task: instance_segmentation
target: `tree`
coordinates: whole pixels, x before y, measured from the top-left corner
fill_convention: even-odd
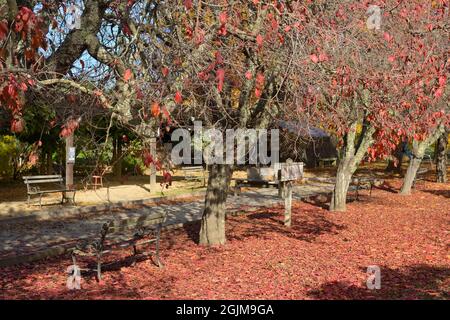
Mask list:
[[[89,123],[95,114],[102,113],[110,116],[110,124],[126,126],[142,137],[144,132],[155,132],[165,116],[151,111],[149,100],[160,94],[158,79],[162,77],[160,73],[153,71],[160,69],[161,57],[154,59],[160,40],[157,35],[161,30],[153,30],[151,22],[155,15],[158,1],[119,1],[115,0],[87,1],[9,1],[0,3],[0,78],[3,82],[0,86],[0,112],[7,113],[11,120],[11,131],[18,133],[24,130],[26,124],[23,117],[25,107],[37,97],[43,99],[56,110],[56,118],[51,122],[61,126],[61,138],[70,135],[77,129],[81,121]],[[72,9],[75,5],[80,10],[79,23],[69,24],[69,19],[74,18]],[[60,104],[61,99],[54,99],[55,96],[68,100],[74,107],[67,113],[66,103]],[[91,102],[90,109],[85,109],[79,99]],[[106,140],[110,138],[108,129]]]
[[[166,60],[174,62],[168,68],[167,92],[174,92],[172,97],[166,95],[162,102],[178,125],[188,125],[192,118],[202,121],[204,126],[224,132],[228,129],[267,128],[272,120],[278,113],[284,97],[282,90],[289,67],[286,52],[282,53],[290,9],[283,2],[273,1],[212,1],[207,3],[198,1],[184,1],[184,7],[169,7],[160,6],[160,13],[169,12],[173,20],[167,19],[171,24],[165,28],[171,31],[165,34],[163,43],[167,44]],[[224,244],[226,240],[225,229],[225,203],[233,167],[227,164],[211,164],[209,168],[209,177],[200,232],[200,243],[206,245]],[[164,20],[160,15],[159,21]]]
[[[341,153],[330,210],[345,211],[346,196],[351,178],[361,161],[366,157],[370,160],[388,156],[405,137],[424,137],[424,145],[434,142],[432,132],[439,130],[448,119],[448,109],[443,104],[447,78],[446,73],[447,59],[445,54],[446,6],[444,2],[424,3],[420,1],[381,1],[376,8],[383,14],[377,17],[368,2],[344,1],[318,2],[306,15],[310,18],[296,37],[301,39],[303,50],[296,51],[294,58],[296,70],[288,82],[297,86],[299,90],[290,90],[299,93],[296,103],[290,103],[295,108],[292,112],[309,122],[334,132],[341,140]],[[372,25],[371,17],[367,20],[366,11],[380,21],[380,25]],[[410,169],[404,181],[408,181],[415,171]],[[418,157],[424,148],[420,147]]]
[[[447,150],[449,134],[447,130],[439,137],[437,142],[436,145],[436,155],[437,177],[437,182],[442,183],[446,183],[447,181]]]

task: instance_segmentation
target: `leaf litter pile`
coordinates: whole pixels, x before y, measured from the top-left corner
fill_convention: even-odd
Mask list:
[[[450,298],[450,257],[449,248],[450,186],[428,182],[419,183],[412,196],[402,196],[397,193],[400,181],[391,180],[373,191],[371,198],[366,192],[358,201],[350,202],[346,213],[334,213],[327,211],[322,199],[311,199],[306,202],[293,202],[293,225],[289,230],[283,226],[283,206],[227,217],[227,242],[225,246],[208,248],[197,245],[199,222],[181,228],[163,232],[161,256],[165,266],[161,269],[152,264],[151,259],[133,259],[130,248],[105,256],[106,265],[101,283],[95,281],[94,273],[82,273],[81,290],[69,290],[66,285],[67,279],[66,269],[71,265],[69,257],[61,256],[38,262],[0,269],[0,299],[7,299],[446,299]],[[379,266],[381,273],[381,290],[367,289],[367,266]],[[79,262],[82,268],[94,264],[90,259]]]

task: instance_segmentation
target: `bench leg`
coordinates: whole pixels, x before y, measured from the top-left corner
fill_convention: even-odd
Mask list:
[[[156,237],[156,261],[159,268],[160,266],[160,268],[164,266],[160,260],[159,255],[160,237],[161,227],[158,227]]]
[[[42,203],[41,202],[43,193],[42,195],[42,192],[39,196],[39,204],[40,210],[42,207]]]
[[[30,204],[30,195],[27,195],[27,205],[29,208]]]
[[[359,194],[360,184],[359,181],[356,187],[356,199],[354,200],[359,201]]]
[[[97,281],[101,281],[101,255],[97,255]]]

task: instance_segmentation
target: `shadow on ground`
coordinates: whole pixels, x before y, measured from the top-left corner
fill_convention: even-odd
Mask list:
[[[404,267],[400,269],[392,269],[385,266],[381,266],[381,288],[378,290],[370,290],[366,288],[366,284],[359,286],[353,285],[343,282],[329,282],[322,285],[308,294],[311,298],[318,299],[421,299],[450,299],[450,269],[443,267],[434,267],[423,264]]]

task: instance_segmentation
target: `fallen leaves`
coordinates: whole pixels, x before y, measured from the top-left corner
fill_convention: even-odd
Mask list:
[[[165,267],[160,270],[148,260],[139,260],[133,267],[130,250],[124,250],[108,256],[106,262],[115,262],[116,267],[106,267],[103,276],[103,285],[97,285],[93,274],[83,274],[82,290],[69,291],[65,286],[66,278],[65,270],[70,263],[68,257],[57,257],[48,261],[3,269],[0,281],[0,298],[21,299],[251,299],[448,299],[450,272],[450,262],[445,240],[448,236],[447,226],[450,210],[450,186],[428,183],[418,183],[414,196],[406,197],[376,188],[371,197],[364,192],[360,201],[349,203],[347,213],[334,213],[323,210],[315,203],[293,202],[293,227],[287,230],[283,225],[283,206],[227,217],[227,244],[220,247],[208,248],[197,245],[199,224],[195,223],[180,229],[164,231],[162,235],[162,257]],[[366,286],[366,270],[369,265],[381,266],[381,290],[368,290]],[[399,188],[401,181],[394,181],[388,185]],[[84,267],[90,260],[86,260],[79,263]]]

